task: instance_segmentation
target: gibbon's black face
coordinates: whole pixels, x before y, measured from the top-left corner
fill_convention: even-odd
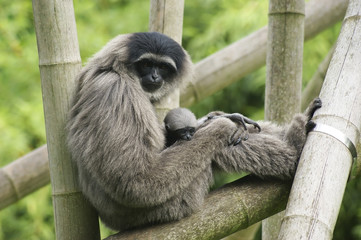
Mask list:
[[[191,140],[195,132],[195,128],[193,127],[184,127],[186,128],[176,130],[175,133],[176,134],[177,134],[179,138],[185,140],[189,140],[187,141]]]
[[[176,69],[170,63],[166,62],[159,61],[152,58],[145,58],[136,62],[135,65],[136,71],[140,79],[143,90],[147,92],[153,92],[159,89],[163,85],[165,81],[170,81],[172,77],[176,74]]]
[[[191,140],[195,132],[195,128],[193,127],[185,127],[180,129],[174,130],[167,130],[171,138],[179,140],[180,139],[189,141],[190,140]]]
[[[129,40],[128,46],[129,56],[128,62],[135,67],[135,71],[139,78],[142,87],[144,91],[152,93],[161,88],[164,84],[176,81],[176,78],[184,72],[184,62],[186,58],[186,54],[179,44],[165,35],[155,32],[148,32],[146,33],[134,33]]]

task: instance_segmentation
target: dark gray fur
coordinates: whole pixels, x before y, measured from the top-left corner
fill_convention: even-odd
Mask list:
[[[77,78],[78,85],[67,125],[67,139],[72,158],[78,169],[79,185],[83,193],[96,209],[104,223],[111,228],[121,230],[180,219],[190,214],[201,206],[213,179],[211,166],[215,164],[223,170],[231,172],[247,171],[263,178],[270,177],[281,179],[291,179],[294,175],[298,159],[306,138],[307,115],[297,114],[289,126],[282,127],[266,122],[260,123],[262,131],[250,131],[248,140],[234,146],[229,144],[242,129],[229,119],[221,118],[207,121],[199,127],[191,141],[183,141],[164,150],[164,138],[162,126],[158,122],[151,101],[155,102],[184,80],[192,76],[190,59],[184,50],[170,49],[163,49],[163,51],[180,51],[185,56],[182,60],[182,64],[173,80],[163,85],[161,89],[152,94],[143,91],[131,62],[128,47],[134,36],[140,37],[145,36],[144,47],[155,37],[165,40],[165,36],[153,33],[139,34],[120,35],[111,41],[87,63]],[[155,44],[152,54],[157,54],[157,44]]]

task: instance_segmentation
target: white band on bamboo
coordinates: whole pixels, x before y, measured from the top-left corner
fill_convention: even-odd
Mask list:
[[[331,136],[335,138],[344,144],[349,150],[352,156],[354,162],[356,160],[357,156],[357,152],[355,146],[351,140],[343,133],[339,130],[335,128],[328,125],[317,123],[315,129],[314,127],[313,131],[324,133]]]

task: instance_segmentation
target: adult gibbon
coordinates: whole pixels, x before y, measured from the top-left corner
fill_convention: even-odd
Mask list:
[[[263,178],[270,177],[281,179],[291,179],[294,175],[298,160],[305,141],[307,132],[315,126],[310,120],[315,110],[320,107],[320,100],[314,101],[305,115],[301,114],[296,115],[290,125],[281,127],[267,122],[259,122],[262,132],[250,130],[246,141],[238,141],[247,129],[239,126],[239,120],[226,117],[211,118],[200,126],[194,134],[192,141],[184,141],[164,149],[165,141],[162,125],[158,123],[152,103],[156,102],[184,80],[192,76],[192,64],[188,55],[182,47],[170,38],[159,33],[137,33],[117,36],[90,59],[77,78],[78,85],[67,124],[67,140],[72,159],[77,164],[79,186],[86,197],[97,210],[102,221],[111,228],[121,230],[180,219],[190,214],[200,207],[212,181],[212,164],[226,171],[246,171]]]

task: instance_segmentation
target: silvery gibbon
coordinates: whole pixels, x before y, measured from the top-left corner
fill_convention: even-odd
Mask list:
[[[231,116],[221,117],[217,114],[213,115],[197,128],[191,141],[183,141],[166,148],[163,125],[158,122],[152,103],[156,102],[184,81],[192,76],[192,65],[189,55],[180,45],[170,38],[162,34],[154,32],[119,35],[112,40],[89,60],[76,79],[77,87],[67,124],[67,141],[69,150],[78,172],[78,183],[84,195],[96,209],[103,222],[112,229],[122,230],[181,219],[200,208],[213,180],[212,165],[228,172],[246,171],[263,178],[291,179],[294,175],[299,157],[306,139],[307,134],[315,125],[311,120],[313,113],[321,104],[317,98],[305,114],[297,114],[288,126],[278,126],[269,122],[258,122],[262,131],[241,127],[246,120]]]

